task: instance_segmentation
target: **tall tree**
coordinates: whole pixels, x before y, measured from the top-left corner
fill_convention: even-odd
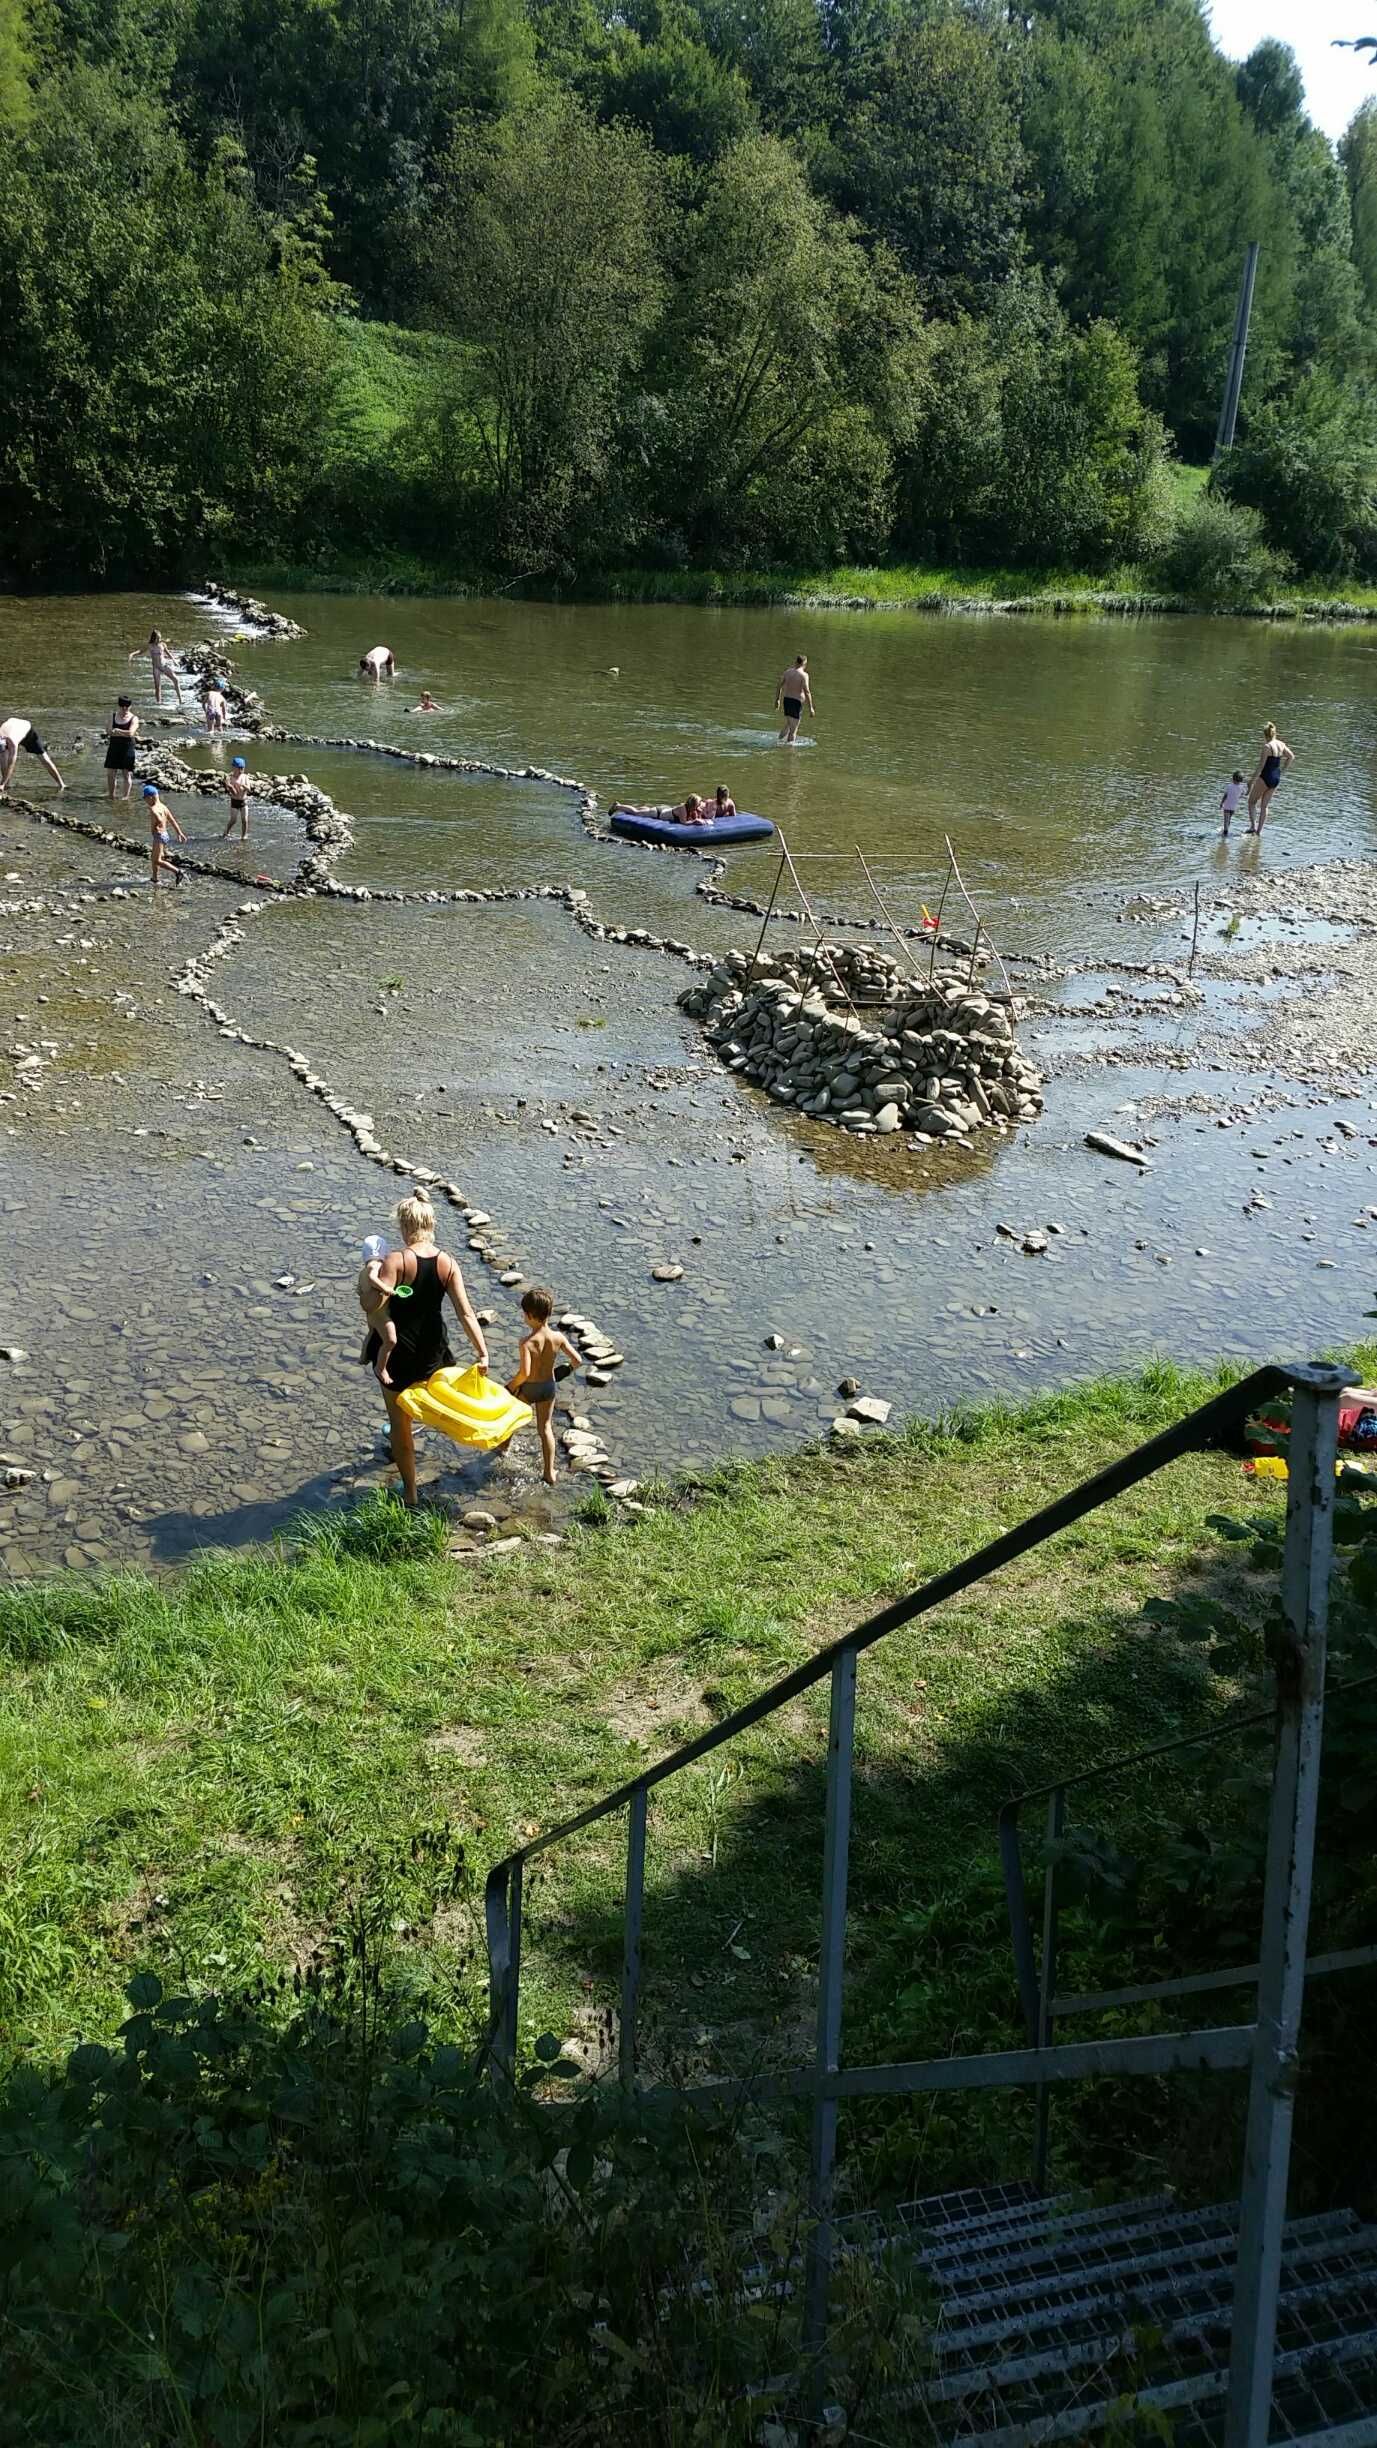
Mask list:
[[[560,559],[576,523],[606,479],[610,440],[639,351],[660,302],[661,276],[657,245],[660,183],[648,141],[629,128],[600,128],[573,95],[551,90],[492,130],[480,145],[462,140],[449,166],[447,193],[433,232],[433,295],[439,318],[470,348],[471,380],[452,407],[475,440],[472,474],[485,476],[495,502],[499,546],[506,556],[545,569]]]
[[[1362,103],[1341,140],[1339,150],[1349,198],[1353,259],[1369,324],[1377,323],[1377,99],[1371,98]]]

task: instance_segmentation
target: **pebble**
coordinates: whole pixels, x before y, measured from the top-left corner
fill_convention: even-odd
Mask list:
[[[880,1398],[860,1396],[849,1402],[847,1416],[853,1420],[868,1424],[885,1425],[891,1414],[892,1404]]]
[[[652,1280],[662,1283],[673,1283],[681,1280],[684,1273],[683,1266],[670,1262],[662,1262],[653,1266],[651,1270]]]

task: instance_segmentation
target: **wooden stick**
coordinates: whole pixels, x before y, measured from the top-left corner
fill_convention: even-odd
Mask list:
[[[779,886],[784,874],[785,858],[782,851],[774,879],[760,934],[742,990],[748,989],[753,979],[764,944],[766,933],[774,908]]]
[[[1200,919],[1200,883],[1198,879],[1194,886],[1194,918],[1190,952],[1188,964],[1188,976],[1193,976]]]
[[[977,921],[978,928],[982,923],[979,912],[964,884],[950,839],[944,836],[954,878],[972,915]],[[1001,974],[1005,992],[1012,996],[1012,988],[1002,961],[991,938],[990,948]]]
[[[942,915],[951,879],[954,862],[948,840],[949,866],[939,898],[939,904],[931,934],[929,969],[929,984],[932,984],[935,971],[935,964],[940,937]]]
[[[786,862],[803,909],[815,935],[815,959],[819,954],[826,961],[841,994],[851,1009],[854,1016],[858,1016],[854,1002],[823,939],[821,930],[807,898],[782,830],[777,827],[783,857]]]
[[[918,972],[909,949],[876,885],[864,855],[858,848],[856,854],[871,892],[894,939],[915,980],[919,977]]]

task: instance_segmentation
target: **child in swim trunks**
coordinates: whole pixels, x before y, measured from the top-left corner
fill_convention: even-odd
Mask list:
[[[508,1383],[508,1390],[528,1404],[534,1413],[542,1458],[542,1474],[546,1485],[555,1483],[555,1450],[552,1419],[557,1383],[582,1365],[582,1357],[574,1344],[550,1324],[554,1303],[553,1293],[543,1287],[532,1287],[522,1296],[521,1309],[528,1322],[528,1331],[521,1337],[519,1369]]]
[[[242,839],[247,839],[249,807],[249,781],[245,757],[236,755],[232,761],[231,773],[226,779],[230,813],[222,838],[226,837],[232,832],[237,818]]]
[[[390,1294],[380,1281],[380,1268],[388,1250],[382,1235],[368,1235],[362,1245],[362,1263],[356,1281],[356,1293],[366,1321],[363,1343],[358,1356],[361,1366],[371,1362],[381,1385],[389,1384],[388,1361],[397,1341],[396,1326],[389,1313]]]
[[[1244,774],[1235,768],[1230,782],[1225,785],[1219,806],[1223,817],[1222,838],[1228,838],[1232,818],[1243,802],[1247,788]]]
[[[149,819],[151,883],[155,891],[163,880],[164,870],[174,886],[181,887],[184,882],[184,874],[169,855],[169,840],[174,833],[179,842],[185,843],[187,837],[173,813],[162,801],[156,786],[146,783],[142,793]]]

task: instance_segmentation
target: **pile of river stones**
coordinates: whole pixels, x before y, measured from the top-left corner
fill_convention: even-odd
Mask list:
[[[967,979],[946,970],[921,983],[891,956],[872,947],[830,944],[757,958],[736,949],[679,998],[681,1009],[699,1021],[726,1066],[801,1113],[864,1136],[906,1131],[920,1143],[963,1140],[986,1128],[1001,1132],[1038,1118],[1043,1104],[1041,1073],[1018,1053],[1013,1024],[1018,1008],[1008,996],[979,990]]]

